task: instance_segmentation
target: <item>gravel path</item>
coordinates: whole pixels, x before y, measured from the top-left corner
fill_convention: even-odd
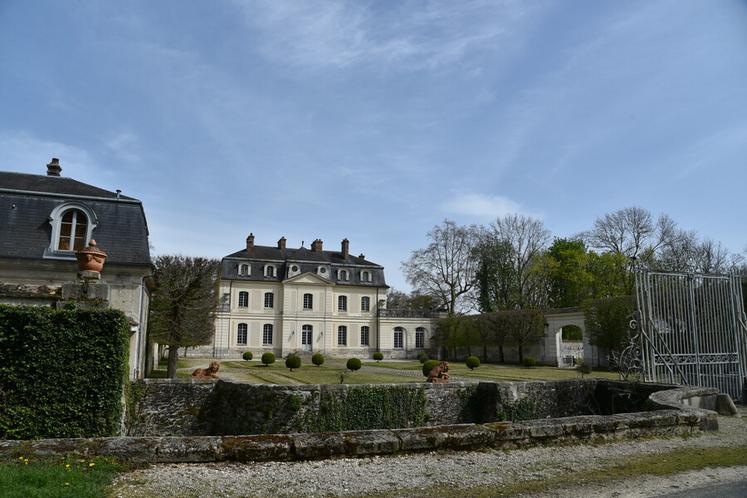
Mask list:
[[[552,447],[510,451],[488,451],[414,454],[410,455],[284,463],[279,462],[240,464],[230,463],[208,464],[163,464],[125,474],[118,478],[114,486],[114,496],[132,498],[136,497],[237,496],[355,496],[387,492],[407,496],[432,485],[454,486],[463,488],[476,485],[499,484],[558,476],[566,472],[602,468],[605,460],[666,452],[680,448],[747,446],[747,419],[720,417],[721,431],[691,438],[657,439],[624,442],[600,445]],[[597,492],[582,496],[601,496]],[[662,491],[640,496],[654,496]],[[636,489],[638,484],[632,483],[630,489]]]

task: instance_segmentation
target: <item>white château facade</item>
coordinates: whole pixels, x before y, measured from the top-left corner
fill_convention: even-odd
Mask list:
[[[223,258],[219,283],[220,302],[216,317],[216,329],[212,345],[198,348],[189,354],[208,354],[218,358],[238,358],[247,350],[257,355],[269,351],[281,357],[294,352],[309,354],[320,352],[329,356],[354,356],[366,358],[379,351],[389,358],[412,358],[429,349],[437,314],[414,312],[401,312],[385,309],[387,290],[383,267],[365,259],[364,255],[350,256],[348,239],[343,240],[339,251],[325,251],[321,240],[315,240],[309,248],[290,249],[286,247],[286,238],[281,238],[275,247],[254,245],[254,234],[246,238],[246,248]]]

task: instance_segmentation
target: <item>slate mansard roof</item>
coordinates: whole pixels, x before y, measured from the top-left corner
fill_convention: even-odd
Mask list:
[[[324,277],[339,285],[362,285],[376,287],[388,287],[385,281],[384,267],[360,257],[349,255],[345,258],[340,251],[315,251],[303,247],[298,249],[288,248],[282,250],[276,247],[255,245],[251,256],[243,249],[224,257],[222,261],[222,278],[228,280],[265,281],[281,281],[286,279],[287,268],[292,265],[298,265],[301,273],[311,272],[317,274],[317,269],[321,266],[329,268],[331,274]],[[277,272],[275,277],[265,277],[263,271],[266,264],[275,264]],[[239,275],[239,268],[240,264],[249,264],[251,268],[250,275]],[[336,270],[343,269],[348,270],[349,280],[338,280]],[[363,270],[369,271],[371,275],[371,281],[362,281],[360,273]]]
[[[139,200],[61,176],[48,176],[0,171],[0,258],[45,259],[45,250],[49,248],[52,229],[49,221],[50,215],[55,208],[66,203],[81,203],[94,213],[97,225],[92,234],[99,247],[108,253],[107,264],[138,265],[150,265],[147,223],[142,205]]]

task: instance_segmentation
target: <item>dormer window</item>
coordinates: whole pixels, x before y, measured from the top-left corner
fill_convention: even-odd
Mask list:
[[[265,277],[272,278],[276,277],[276,269],[274,265],[266,265],[264,271]]]
[[[341,270],[338,270],[338,280],[342,281],[346,281],[350,279],[349,278],[348,270],[343,269],[339,269]]]
[[[96,219],[94,213],[86,206],[80,203],[67,203],[61,205],[54,209],[50,215],[50,223],[52,226],[52,233],[49,249],[53,252],[65,252],[70,253],[85,248],[91,240],[92,231],[96,226]]]
[[[361,281],[364,282],[371,282],[371,272],[369,271],[365,270],[361,272]]]
[[[322,266],[321,266],[317,268],[317,274],[318,274],[323,277],[327,278],[328,274],[328,271],[326,267]]]
[[[250,274],[249,265],[247,264],[240,264],[239,267],[239,275],[242,276],[249,276]]]

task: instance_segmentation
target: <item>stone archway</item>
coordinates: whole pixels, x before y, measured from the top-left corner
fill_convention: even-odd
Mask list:
[[[583,329],[579,326],[574,324],[566,324],[558,329],[555,334],[556,339],[558,367],[562,367],[571,368],[575,366],[584,359]]]

